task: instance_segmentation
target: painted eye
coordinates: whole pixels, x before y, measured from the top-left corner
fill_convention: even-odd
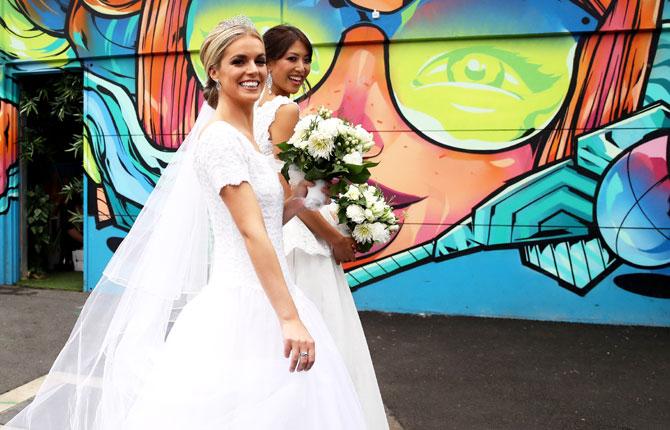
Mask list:
[[[455,148],[479,151],[503,150],[522,143],[548,125],[560,107],[569,89],[576,39],[569,37],[519,40],[463,40],[429,44],[408,43],[391,44],[389,50],[389,72],[394,96],[405,119],[427,137],[439,144]]]
[[[412,84],[417,88],[446,84],[470,84],[486,86],[501,89],[516,97],[523,98],[526,93],[534,93],[543,91],[555,84],[559,77],[551,74],[542,72],[539,64],[534,64],[518,54],[494,48],[483,49],[484,48],[468,48],[445,52],[429,60],[420,69]]]

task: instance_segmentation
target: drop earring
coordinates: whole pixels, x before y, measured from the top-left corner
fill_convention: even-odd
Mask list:
[[[307,94],[308,90],[307,86],[305,81],[304,80],[301,86],[302,88],[303,95]]]
[[[266,81],[266,90],[268,94],[272,94],[272,84],[273,82],[271,73],[268,72],[267,78]]]
[[[215,87],[218,92],[221,88],[221,86],[220,81],[215,79],[214,82],[215,80]]]

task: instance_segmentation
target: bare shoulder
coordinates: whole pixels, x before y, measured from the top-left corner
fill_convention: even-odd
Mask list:
[[[299,112],[298,105],[294,103],[290,103],[281,106],[276,112],[274,120],[269,129],[272,143],[286,142],[293,134],[296,125],[299,119]]]
[[[299,106],[295,103],[288,103],[279,107],[276,112],[275,119],[276,122],[289,123],[293,126],[298,122],[299,118]]]

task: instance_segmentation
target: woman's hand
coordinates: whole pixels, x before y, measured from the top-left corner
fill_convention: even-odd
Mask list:
[[[292,195],[292,197],[299,198],[305,198],[307,194],[308,190],[309,187],[314,186],[314,183],[310,181],[305,180],[301,180],[297,185],[291,187]]]
[[[291,188],[293,198],[305,198],[308,192],[308,188],[315,186],[315,182],[303,180],[296,185]],[[330,190],[330,186],[327,182],[321,189],[324,196],[323,205],[331,203]]]
[[[338,264],[354,261],[355,260],[356,244],[353,238],[348,236],[340,235],[335,241],[330,244],[333,252],[333,256]]]
[[[299,319],[295,319],[281,323],[281,327],[284,340],[284,356],[290,359],[289,372],[299,371],[307,371],[311,369],[315,361],[315,343],[307,330]]]

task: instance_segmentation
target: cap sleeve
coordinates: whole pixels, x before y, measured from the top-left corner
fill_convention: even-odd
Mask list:
[[[234,131],[224,126],[214,124],[204,131],[195,155],[195,169],[201,181],[212,188],[218,194],[222,188],[228,185],[239,185],[250,180],[248,153],[243,146],[244,144]]]

